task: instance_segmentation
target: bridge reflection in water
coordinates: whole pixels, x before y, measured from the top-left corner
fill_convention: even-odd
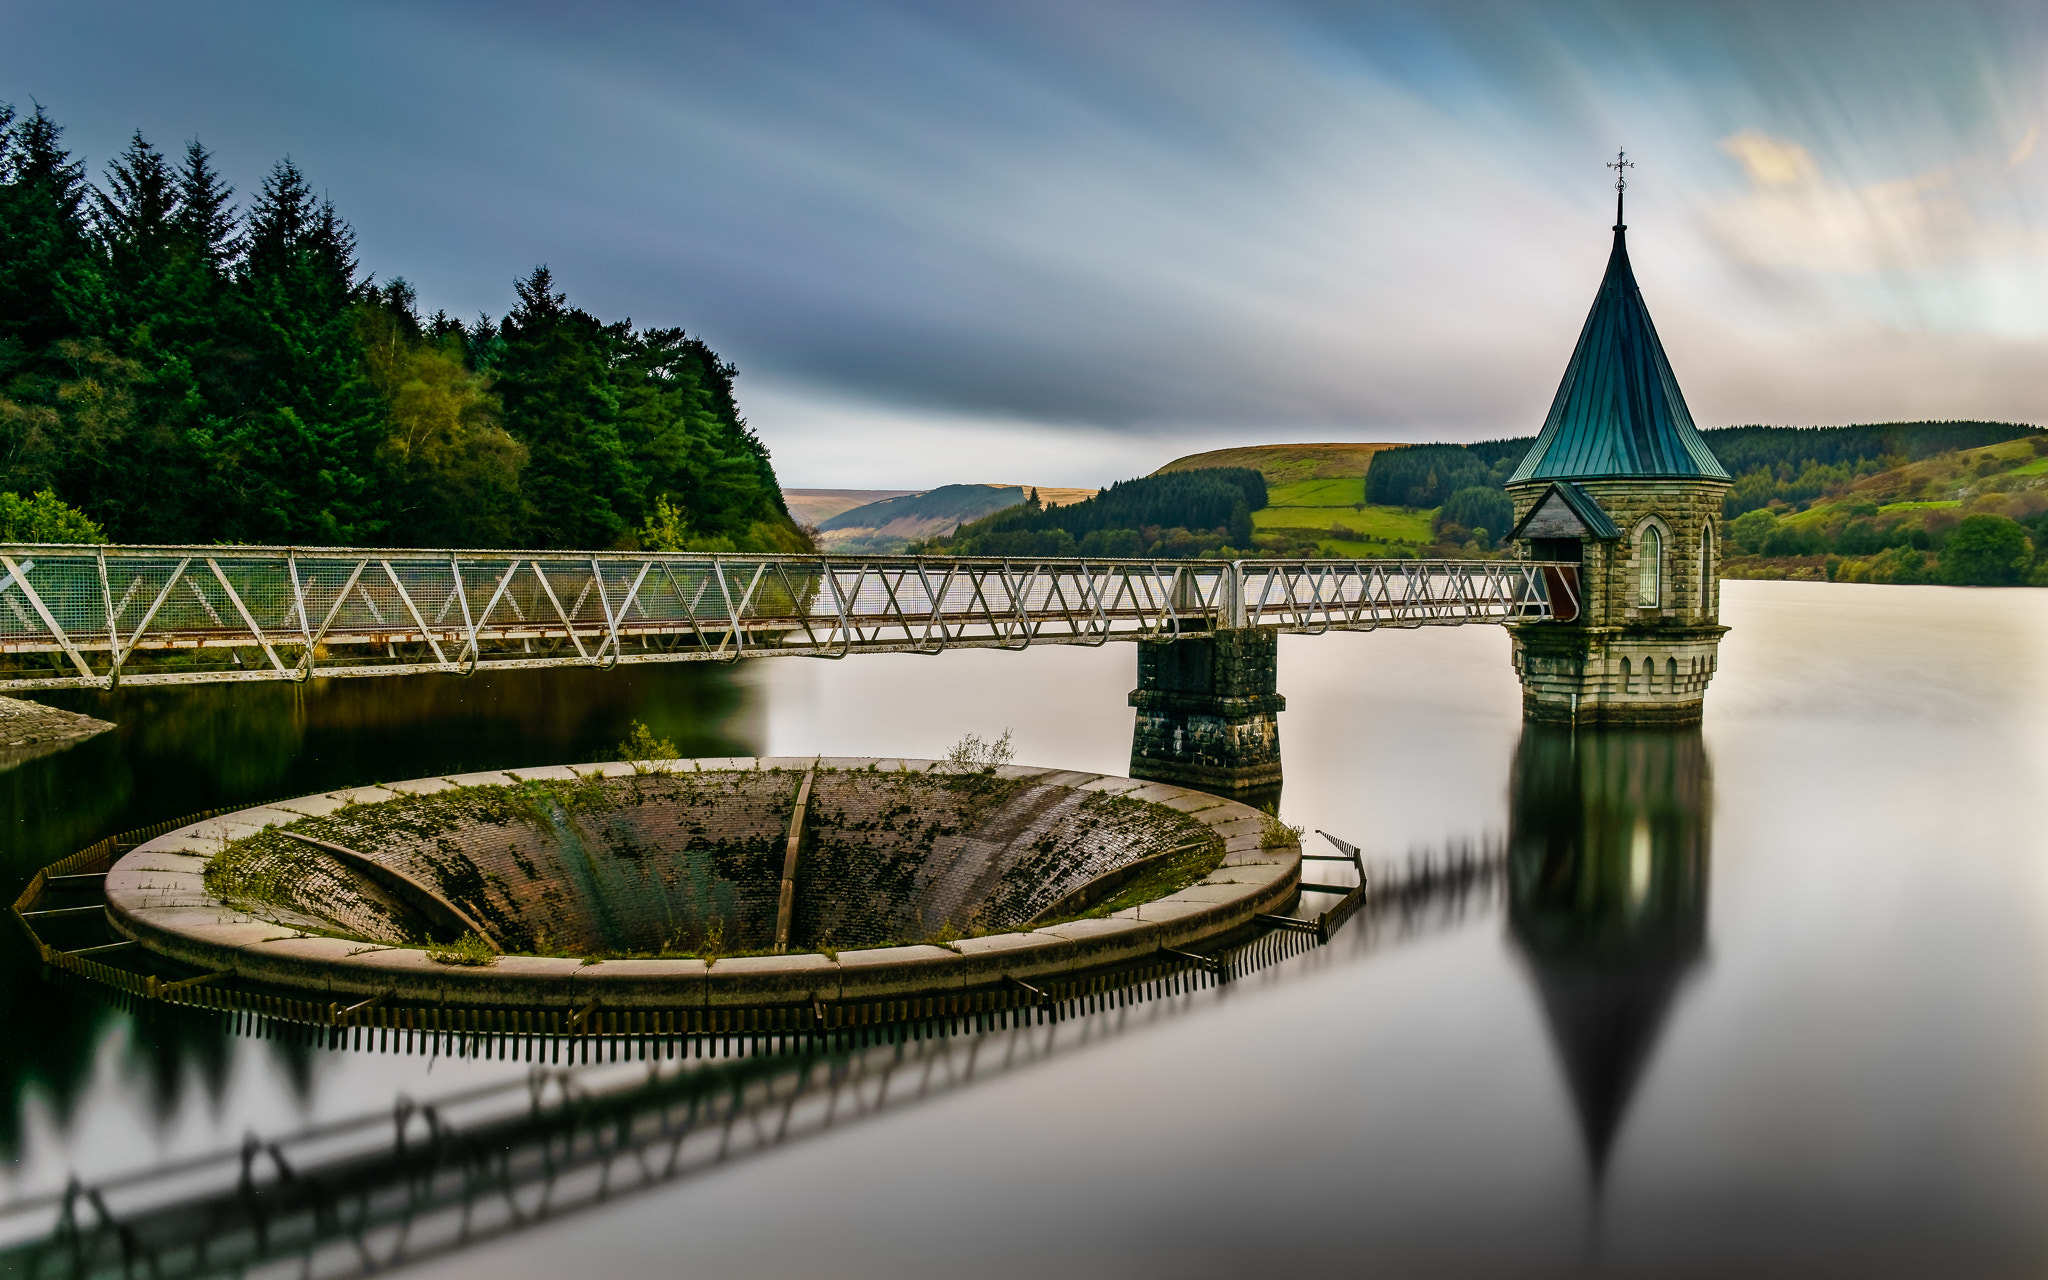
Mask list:
[[[1533,977],[1578,1117],[1594,1186],[1600,1186],[1633,1095],[1679,991],[1704,954],[1709,851],[1709,766],[1698,729],[1580,731],[1532,724],[1525,728],[1513,771],[1508,867],[1510,932]]]
[[[395,1109],[171,1164],[0,1207],[0,1274],[36,1277],[258,1275],[363,1276],[449,1254],[950,1092],[1196,1010],[1237,991],[1301,978],[1356,954],[1430,935],[1497,904],[1503,862],[1499,848],[1470,848],[1371,873],[1374,891],[1324,945],[1314,933],[1287,928],[1252,936],[1215,956],[1232,979],[1222,985],[1198,971],[1067,1001],[999,1026],[962,1019],[899,1027],[863,1047],[757,1056],[719,1062],[655,1059],[567,1069],[537,1069],[528,1077],[418,1103],[401,1098]]]
[[[1226,985],[1184,980],[1104,993],[1013,1025],[905,1027],[866,1047],[710,1062],[646,1061],[557,1070],[326,1126],[0,1208],[0,1272],[30,1276],[365,1275],[455,1252],[946,1093],[1270,984],[1301,979],[1350,957],[1450,929],[1505,900],[1510,935],[1533,977],[1580,1123],[1593,1182],[1599,1186],[1633,1094],[1678,992],[1703,955],[1709,846],[1707,761],[1697,730],[1580,733],[1529,725],[1516,752],[1508,844],[1452,848],[1372,873],[1372,893],[1328,944],[1282,929],[1217,956],[1237,977]]]

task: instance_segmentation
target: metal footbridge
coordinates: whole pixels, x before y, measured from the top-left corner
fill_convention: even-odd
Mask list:
[[[1224,628],[1269,627],[1293,633],[1530,621],[1549,617],[1560,566],[1509,560],[1136,560],[454,551],[382,549],[0,545],[0,690],[340,677],[775,656],[839,658],[853,654],[1105,643]]]

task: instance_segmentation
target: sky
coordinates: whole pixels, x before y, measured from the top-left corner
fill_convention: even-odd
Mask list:
[[[1628,149],[1630,255],[1699,425],[1973,418],[2048,423],[2048,5],[1915,0],[1430,3],[1039,2],[644,4],[0,3],[0,101],[44,104],[97,176],[135,128],[167,149],[197,135],[245,196],[288,153],[353,223],[367,271],[412,281],[426,310],[503,315],[517,277],[546,262],[573,302],[603,317],[686,327],[739,367],[740,404],[789,487],[926,487],[955,481],[1103,485],[1200,449],[1262,442],[1469,440],[1533,434],[1540,426],[1610,248],[1614,152]]]

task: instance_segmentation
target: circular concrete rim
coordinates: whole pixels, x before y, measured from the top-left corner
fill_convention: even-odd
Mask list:
[[[1224,860],[1202,883],[1107,917],[929,945],[762,957],[585,961],[579,958],[504,956],[488,967],[449,966],[432,961],[421,948],[396,948],[298,932],[236,910],[210,894],[202,883],[205,862],[228,841],[342,807],[467,786],[632,773],[628,763],[614,762],[483,772],[338,790],[245,809],[194,823],[146,842],[116,861],[105,881],[107,916],[116,931],[146,948],[200,969],[286,987],[341,995],[512,1007],[603,1001],[607,1006],[682,1009],[869,998],[950,991],[1125,961],[1229,932],[1294,899],[1300,882],[1300,844],[1263,849],[1264,815],[1246,805],[1187,788],[1091,772],[1013,765],[996,770],[1001,777],[1126,796],[1180,810],[1214,831],[1224,841]],[[673,761],[677,770],[938,770],[941,762],[913,759],[805,757],[732,757]]]

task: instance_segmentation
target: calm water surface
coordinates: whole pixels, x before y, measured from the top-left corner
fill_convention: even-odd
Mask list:
[[[1482,628],[1282,639],[1287,818],[1350,838],[1382,865],[1458,849],[1506,849],[1509,873],[1497,888],[1405,917],[1362,917],[1325,948],[1165,1016],[1075,1029],[1049,1059],[695,1178],[438,1260],[420,1274],[522,1276],[1237,1276],[1312,1265],[1386,1275],[2034,1275],[2048,1262],[2048,840],[2048,592],[1729,582],[1721,668],[1699,733],[1525,732],[1502,633]],[[444,679],[50,697],[119,722],[118,732],[0,774],[9,894],[39,865],[104,834],[207,807],[423,774],[601,758],[636,717],[692,753],[938,755],[962,734],[1014,728],[1022,761],[1121,772],[1127,762],[1134,652],[1117,647]],[[0,1198],[105,1174],[519,1072],[511,1065],[290,1050],[184,1022],[141,1022],[41,981],[16,945],[1,959]]]

